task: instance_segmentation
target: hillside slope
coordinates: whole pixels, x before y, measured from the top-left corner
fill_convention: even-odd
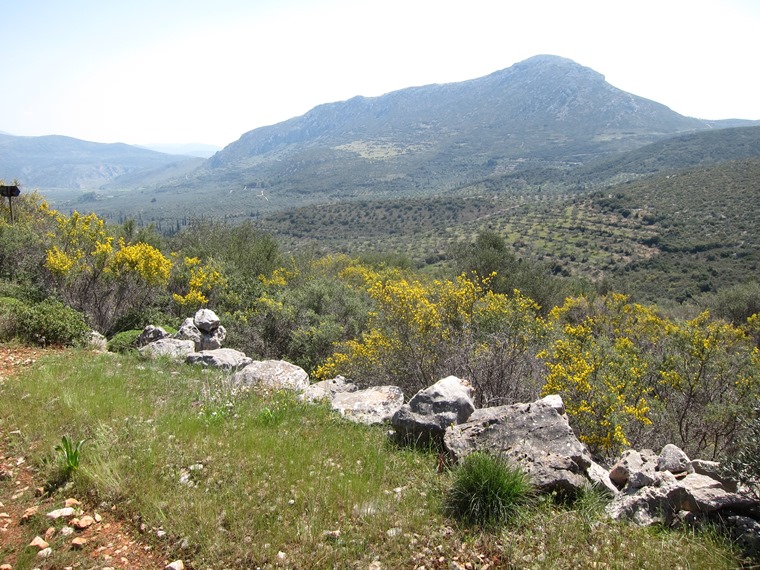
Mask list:
[[[155,198],[162,214],[180,217],[198,212],[220,216],[241,217],[303,205],[341,200],[423,196],[452,191],[475,182],[536,166],[568,168],[678,134],[736,125],[736,121],[712,122],[682,116],[663,105],[616,89],[595,71],[564,58],[542,54],[482,78],[450,84],[414,87],[371,98],[360,97],[319,106],[302,116],[251,131],[216,154],[193,173],[159,185],[147,199]],[[107,206],[111,213],[135,211],[135,197],[126,195]]]
[[[8,135],[0,135],[0,178],[7,181],[18,179],[25,187],[43,189],[66,188],[94,189],[120,176],[148,169],[154,169],[182,161],[187,158],[157,152],[120,143],[106,144],[85,141],[69,137],[55,135],[35,137],[23,137]]]

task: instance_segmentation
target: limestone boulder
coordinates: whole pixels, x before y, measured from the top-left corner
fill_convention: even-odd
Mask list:
[[[595,464],[588,450],[576,437],[563,414],[558,409],[556,399],[549,400],[545,399],[530,403],[509,405],[475,411],[466,423],[450,426],[444,434],[444,445],[450,455],[457,461],[475,451],[483,451],[502,456],[520,466],[529,476],[539,492],[556,492],[573,495],[595,483],[602,484],[611,494],[616,491],[601,467]]]
[[[147,325],[135,341],[138,348],[143,347],[153,342],[169,337],[168,333],[161,327],[157,327],[153,325]]]
[[[198,352],[192,352],[185,357],[185,362],[189,364],[198,364],[204,366],[216,368],[220,368],[224,370],[235,370],[243,368],[252,362],[252,359],[248,357],[242,352],[234,349],[224,348],[213,350],[206,350]],[[192,342],[190,341],[180,341],[183,342]]]
[[[631,449],[625,451],[613,466],[609,473],[609,477],[618,489],[622,489],[627,486],[630,489],[640,488],[651,484],[655,481],[657,466],[657,457],[653,451],[647,449],[639,451]]]
[[[617,495],[606,507],[607,514],[614,519],[626,519],[644,527],[655,523],[669,525],[675,520],[678,513],[684,511],[697,515],[706,515],[722,512],[747,516],[756,520],[760,515],[760,506],[754,497],[729,491],[718,481],[706,476],[695,473],[688,474],[680,479],[669,471],[658,471],[652,484],[636,489],[631,489]]]
[[[179,361],[184,361],[188,355],[195,351],[195,344],[190,340],[183,340],[171,338],[163,338],[146,345],[138,349],[141,355],[148,358],[159,358],[164,357]]]
[[[416,441],[432,439],[442,439],[444,433],[449,426],[463,423],[467,421],[475,409],[472,397],[472,387],[466,380],[462,380],[454,376],[450,376],[440,380],[428,388],[421,390],[416,394],[394,414],[391,422],[398,436],[403,439],[412,439]]]
[[[309,385],[309,376],[302,368],[287,362],[278,360],[267,360],[265,361],[253,361],[235,374],[235,381],[242,385],[250,387],[258,387],[270,390],[288,390],[302,393]]]
[[[338,393],[348,393],[357,391],[359,386],[347,380],[342,376],[314,383],[305,388],[301,396],[302,401],[315,402],[322,400],[326,400],[331,402]]]
[[[211,332],[201,332],[200,349],[203,350],[215,350],[221,348],[226,336],[226,330],[221,324]]]
[[[194,341],[197,351],[201,350],[201,332],[196,326],[192,318],[186,318],[178,330],[173,336],[173,338],[184,340],[189,340]]]
[[[379,386],[351,392],[342,392],[335,394],[331,406],[343,416],[353,421],[369,425],[389,422],[396,412],[400,409],[404,402],[403,392],[397,386]]]
[[[666,444],[662,450],[657,461],[657,469],[660,471],[669,471],[674,474],[679,473],[693,473],[694,471],[690,460],[684,451],[675,445],[671,444]]]
[[[210,333],[220,326],[220,319],[211,309],[201,309],[196,312],[193,320],[196,327],[203,332]]]

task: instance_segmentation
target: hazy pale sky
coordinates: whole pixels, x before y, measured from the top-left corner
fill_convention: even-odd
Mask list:
[[[249,130],[300,115],[319,104],[348,99],[356,95],[376,96],[405,87],[474,79],[538,54],[562,55],[603,74],[611,85],[664,104],[683,115],[709,119],[739,118],[760,120],[760,0],[457,0],[128,0],[0,0],[0,130],[17,135],[60,134],[97,142],[229,144]]]

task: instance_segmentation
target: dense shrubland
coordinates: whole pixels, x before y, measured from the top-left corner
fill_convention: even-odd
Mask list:
[[[720,457],[745,441],[760,393],[758,293],[756,284],[737,285],[716,298],[711,311],[698,309],[685,319],[615,293],[552,275],[551,269],[515,258],[500,235],[484,232],[471,244],[463,242],[450,247],[451,273],[433,276],[413,269],[403,256],[285,255],[274,240],[249,223],[233,226],[210,222],[198,223],[168,239],[130,222],[112,228],[95,215],[63,214],[50,209],[40,197],[31,193],[17,200],[15,225],[0,221],[0,334],[4,340],[16,337],[31,343],[66,344],[82,342],[91,327],[107,335],[119,350],[126,350],[135,333],[123,334],[151,323],[174,327],[200,307],[211,306],[222,318],[228,332],[227,344],[257,358],[284,358],[303,367],[318,379],[343,374],[361,385],[395,383],[409,395],[451,373],[471,380],[480,406],[530,400],[548,393],[561,393],[578,436],[601,456],[610,456],[630,445],[655,447],[671,441],[695,456]]]

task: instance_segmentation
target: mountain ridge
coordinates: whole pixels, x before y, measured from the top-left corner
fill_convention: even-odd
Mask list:
[[[19,179],[26,187],[38,187],[43,189],[62,188],[97,189],[102,185],[120,176],[167,166],[190,158],[167,154],[122,143],[98,143],[61,135],[19,136],[0,134],[0,179]]]

